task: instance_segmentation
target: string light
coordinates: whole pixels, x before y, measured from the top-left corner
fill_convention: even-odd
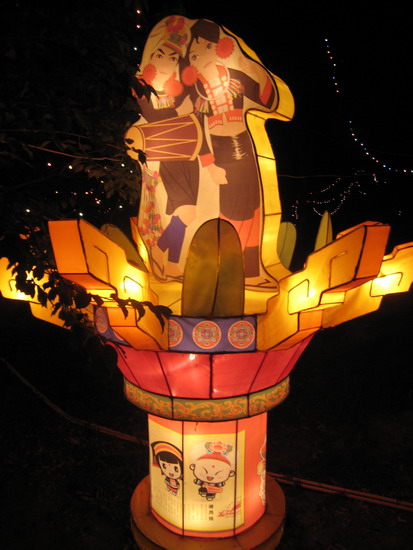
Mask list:
[[[77,216],[90,220],[99,219],[98,225],[102,221],[100,217],[115,213],[129,211],[129,204],[119,204],[119,196],[115,193],[107,195],[103,187],[107,179],[107,174],[101,179],[97,179],[95,188],[85,189],[85,181],[74,179],[70,190],[67,186],[60,189],[46,188],[42,194],[40,189],[37,198],[45,203],[53,197],[52,207],[60,208],[64,211],[64,215]],[[93,169],[85,167],[81,170],[79,165],[72,164],[74,159],[69,160],[70,163],[61,164],[59,156],[60,152],[56,151],[50,160],[46,155],[55,151],[43,149],[42,164],[49,173],[56,176],[56,183],[63,176],[73,178],[74,172],[91,174]],[[128,163],[120,162],[116,165],[116,170],[124,170],[125,178],[130,180],[131,175],[139,175],[139,168],[132,169]],[[142,31],[145,21],[142,9],[134,9],[131,14],[136,18],[132,27]],[[39,208],[37,204],[35,209],[32,204],[23,205],[19,208],[20,212],[27,215],[32,214]],[[100,169],[104,170],[112,177],[112,164],[108,165],[100,165]],[[136,53],[140,49],[138,44],[132,48]]]
[[[328,58],[333,68],[333,73],[332,78],[336,93],[340,93],[340,91],[337,78],[336,70],[337,64],[336,64],[330,48],[327,37],[325,40],[327,51]]]
[[[308,192],[304,198],[300,199],[296,199],[293,205],[291,214],[293,219],[299,221],[299,208],[304,204],[309,205],[314,213],[321,217],[327,209],[331,216],[338,212],[349,198],[356,193],[366,196],[368,191],[364,191],[360,182],[360,176],[365,179],[364,185],[368,185],[369,179],[367,180],[364,178],[372,178],[372,182],[378,184],[376,174],[369,174],[363,173],[358,176],[340,177],[336,177],[334,182],[319,190]],[[349,179],[352,181],[346,183]]]
[[[305,201],[312,206],[313,211],[321,217],[328,204],[330,215],[333,215],[339,211],[345,202],[350,196],[353,191],[357,191],[361,194],[366,195],[366,192],[362,191],[359,181],[351,181],[344,190],[342,187],[342,178],[337,178],[334,183],[331,184],[327,187],[317,192],[310,192],[309,194],[310,198]],[[339,194],[332,197],[321,200],[317,198],[317,194],[324,194],[329,191],[334,193],[336,185],[340,187]],[[324,206],[323,212],[318,209],[318,206]]]
[[[413,173],[413,169],[405,167],[402,168],[391,165],[388,163],[377,157],[373,150],[366,145],[365,140],[360,139],[353,125],[352,119],[348,121],[349,128],[349,132],[355,144],[357,144],[365,155],[367,157],[373,162],[380,166],[385,170],[390,171],[404,173]],[[327,38],[325,38],[325,43],[327,56],[332,68],[332,80],[336,92],[340,92],[336,70],[337,65],[335,62],[331,47]]]
[[[293,205],[292,208],[292,217],[296,220],[300,219],[299,218],[298,212],[299,202],[300,201],[296,200]]]

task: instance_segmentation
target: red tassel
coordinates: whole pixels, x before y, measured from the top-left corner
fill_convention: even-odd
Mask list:
[[[182,83],[177,80],[175,74],[174,74],[165,82],[164,86],[164,90],[166,94],[170,97],[176,97],[180,95],[183,91],[183,87]]]
[[[156,76],[156,68],[153,64],[150,64],[146,65],[142,72],[142,78],[147,84],[152,85],[152,83]]]
[[[217,44],[216,49],[216,53],[219,58],[223,59],[229,57],[233,52],[235,47],[232,39],[228,37],[222,37]]]
[[[182,75],[182,79],[183,83],[187,86],[191,86],[195,84],[197,80],[198,76],[198,71],[195,67],[191,66],[188,66],[183,70]]]

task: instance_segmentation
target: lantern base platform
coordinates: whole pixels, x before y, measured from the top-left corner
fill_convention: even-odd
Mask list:
[[[195,550],[199,549],[206,550],[274,550],[279,544],[284,530],[285,510],[285,498],[280,486],[271,478],[267,476],[266,492],[267,498],[267,504],[265,514],[250,528],[237,536],[222,538],[206,538],[185,536],[176,534],[167,529],[155,518],[150,509],[150,476],[146,476],[136,488],[131,499],[131,526],[134,539],[140,550]]]

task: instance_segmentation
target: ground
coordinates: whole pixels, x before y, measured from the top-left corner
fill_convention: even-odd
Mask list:
[[[123,398],[121,377],[117,370],[90,361],[75,339],[66,331],[31,318],[24,304],[2,300],[0,305],[2,401],[3,409],[3,505],[1,535],[4,550],[133,550],[129,528],[129,500],[135,486],[148,472],[148,460],[146,414],[136,409]],[[291,392],[286,402],[269,413],[268,444],[268,470],[301,478],[413,502],[413,428],[411,355],[413,351],[411,315],[413,296],[409,294],[387,298],[381,311],[316,335],[293,371]],[[410,512],[287,485],[282,485],[287,501],[287,520],[280,550],[410,550],[413,546],[413,516]],[[69,421],[32,392],[35,387],[56,405],[74,417],[127,433],[143,440],[142,444],[126,441]],[[16,375],[16,370],[29,381],[32,388],[27,387]]]

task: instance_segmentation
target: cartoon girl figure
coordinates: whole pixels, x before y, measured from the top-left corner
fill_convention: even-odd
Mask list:
[[[186,66],[182,73],[182,80],[190,89],[190,94],[196,116],[205,121],[212,148],[208,151],[204,142],[201,152],[201,161],[204,166],[214,163],[217,169],[221,169],[219,186],[220,202],[220,217],[230,222],[238,233],[243,253],[246,284],[253,285],[264,285],[272,282],[261,276],[259,251],[261,215],[261,184],[253,145],[245,123],[244,116],[247,109],[246,99],[250,100],[259,108],[268,112],[276,108],[278,101],[278,93],[275,83],[263,66],[247,57],[241,50],[232,37],[224,35],[217,24],[206,20],[198,20],[191,28],[191,41],[187,49]]]
[[[200,456],[194,463],[189,466],[195,476],[194,483],[200,486],[198,491],[199,495],[209,501],[215,499],[216,495],[222,493],[226,482],[229,478],[235,475],[235,471],[226,455],[232,451],[232,446],[219,442],[209,442],[204,445],[208,452]]]
[[[183,478],[183,471],[182,452],[172,444],[164,441],[157,441],[151,444],[154,459],[159,467],[162,473],[165,477],[165,483],[168,491],[175,496],[177,495],[180,485],[179,480]]]

